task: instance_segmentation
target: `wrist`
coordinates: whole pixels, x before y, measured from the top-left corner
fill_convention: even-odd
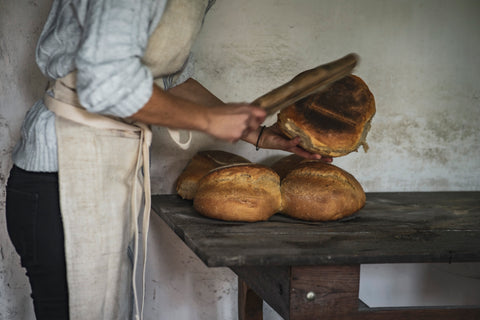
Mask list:
[[[264,125],[260,127],[260,131],[257,138],[255,146],[256,147],[256,151],[258,151],[260,149],[259,145],[261,137],[266,127],[265,125]]]
[[[254,131],[250,132],[247,136],[243,137],[242,140],[251,144],[254,145],[256,144],[257,140],[261,130],[261,126]]]
[[[203,132],[208,134],[212,134],[212,129],[213,125],[215,122],[215,114],[212,109],[213,108],[207,107],[203,107],[203,106],[199,108],[196,110],[200,111],[200,116],[199,127],[198,129]]]

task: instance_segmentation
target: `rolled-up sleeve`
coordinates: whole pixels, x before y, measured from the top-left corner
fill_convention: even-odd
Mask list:
[[[152,95],[153,78],[148,68],[142,64],[141,59],[147,44],[149,34],[151,2],[138,0],[101,0],[99,1],[91,1],[85,12],[86,16],[83,33],[85,36],[81,43],[75,63],[77,70],[77,92],[81,103],[89,112],[124,117],[128,117],[135,113],[145,105]]]

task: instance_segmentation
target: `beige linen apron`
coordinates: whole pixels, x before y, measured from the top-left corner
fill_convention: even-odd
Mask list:
[[[142,221],[143,243],[143,257],[146,258],[146,242],[150,210],[149,146],[152,133],[147,126],[139,123],[127,123],[123,120],[89,113],[82,108],[75,91],[75,73],[71,73],[64,78],[56,80],[52,87],[53,97],[46,93],[44,100],[47,107],[56,114],[56,128],[58,148],[60,202],[64,227],[70,319],[126,319],[143,317],[143,303],[139,309],[135,283],[135,273],[139,255],[139,216],[143,191],[145,191]],[[201,26],[208,0],[173,0],[168,3],[160,22],[150,38],[144,60],[156,78],[178,72],[183,66],[189,54],[193,41]],[[134,244],[133,267],[127,252],[132,240]],[[135,310],[132,310],[131,294],[133,289]]]
[[[56,81],[52,89],[55,97],[45,96],[45,104],[56,113],[56,127],[58,146],[59,178],[60,201],[65,238],[65,251],[69,292],[70,319],[129,319],[132,313],[131,302],[132,281],[138,258],[138,220],[143,190],[145,190],[145,199],[143,219],[144,240],[148,226],[150,209],[149,152],[151,133],[147,126],[140,124],[129,124],[112,118],[90,114],[80,107],[74,89],[75,74],[73,73]],[[135,247],[133,269],[132,262],[127,254],[127,249],[132,240]],[[144,168],[144,178],[141,173],[140,168]],[[136,297],[136,289],[134,285],[133,289]]]

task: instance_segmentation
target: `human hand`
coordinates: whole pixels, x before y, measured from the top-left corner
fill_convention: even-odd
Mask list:
[[[235,142],[247,136],[259,128],[266,118],[266,113],[263,109],[244,103],[229,103],[227,104],[210,107],[207,112],[208,125],[205,132],[217,138],[230,142]]]
[[[296,137],[292,139],[290,139],[283,134],[279,128],[277,122],[271,126],[264,129],[263,132],[258,141],[258,147],[265,149],[275,149],[287,151],[298,155],[304,158],[309,159],[320,159],[325,162],[330,163],[333,161],[332,157],[328,157],[322,156],[318,154],[311,153],[305,150],[299,146],[300,138]]]

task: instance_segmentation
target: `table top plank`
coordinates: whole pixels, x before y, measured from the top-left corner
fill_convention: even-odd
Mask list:
[[[398,193],[367,193],[367,202],[364,208],[352,216],[339,221],[327,222],[307,222],[276,214],[266,222],[229,222],[212,219],[202,216],[193,209],[192,201],[184,200],[176,195],[153,195],[152,200],[152,208],[199,257],[208,267],[307,265],[313,265],[420,262],[465,262],[480,261],[480,192],[402,192]]]

